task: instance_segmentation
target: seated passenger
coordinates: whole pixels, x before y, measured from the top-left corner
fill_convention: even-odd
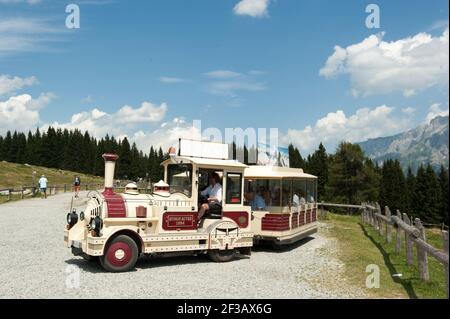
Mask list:
[[[265,190],[264,187],[260,187],[258,192],[254,198],[251,202],[251,206],[253,210],[264,210],[266,207],[266,203],[264,197]]]
[[[299,207],[300,205],[300,200],[299,196],[295,193],[294,192],[293,199],[293,206],[295,207]]]
[[[198,216],[198,220],[200,221],[206,212],[214,213],[216,214],[220,214],[222,207],[222,187],[219,182],[221,177],[216,173],[212,173],[209,178],[209,186],[204,190],[200,194],[207,197],[207,203],[202,204],[200,208]]]
[[[306,201],[304,197],[301,197],[300,202],[301,205],[305,205],[306,203]]]
[[[254,199],[254,192],[245,192],[244,195],[244,205],[250,205],[251,207],[251,204]]]

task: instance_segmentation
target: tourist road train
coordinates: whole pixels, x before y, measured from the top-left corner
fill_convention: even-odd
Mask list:
[[[178,253],[207,254],[214,262],[225,262],[233,260],[238,254],[250,255],[252,245],[266,241],[276,245],[290,244],[317,232],[317,177],[304,173],[302,169],[264,166],[248,166],[237,161],[228,159],[228,145],[216,143],[185,140],[180,140],[178,152],[171,148],[170,158],[162,163],[164,170],[164,180],[155,184],[150,194],[140,192],[135,184],[131,183],[126,186],[123,193],[114,191],[114,171],[118,155],[104,153],[105,167],[104,191],[90,192],[86,206],[78,212],[74,209],[67,214],[67,223],[64,233],[64,242],[74,255],[81,256],[88,260],[99,260],[104,269],[111,272],[121,272],[133,269],[140,254],[161,255]],[[215,173],[219,176],[222,193],[222,202],[219,210],[208,212],[199,220],[199,209],[206,198],[200,194],[208,186],[209,176]]]

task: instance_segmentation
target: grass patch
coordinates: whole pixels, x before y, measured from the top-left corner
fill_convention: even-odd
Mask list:
[[[338,257],[346,264],[346,276],[357,286],[366,290],[368,294],[376,298],[446,298],[445,277],[443,266],[430,255],[428,259],[430,278],[430,282],[423,282],[418,275],[416,255],[414,260],[415,264],[407,267],[406,261],[405,244],[403,235],[402,250],[399,255],[395,255],[395,230],[393,230],[393,242],[389,244],[371,225],[362,225],[359,216],[353,216],[330,214],[328,218],[324,223],[328,226],[323,231],[337,240],[340,248]],[[380,289],[368,289],[365,284],[367,275],[366,267],[371,264],[379,265],[380,271]],[[428,242],[438,248],[442,249],[442,238],[439,230],[427,230],[427,238]],[[393,277],[394,274],[402,274],[402,277]]]
[[[2,161],[0,164],[0,189],[12,188],[19,189],[24,186],[33,186],[33,172],[36,172],[35,177],[35,182],[36,184],[41,175],[43,174],[48,178],[49,186],[54,185],[62,185],[66,184],[70,187],[73,181],[74,175],[79,175],[83,185],[86,184],[96,183],[103,184],[103,177],[85,174],[82,174],[70,171],[43,167],[33,165],[12,163]]]
[[[72,191],[72,184],[74,176],[79,175],[82,182],[81,190],[85,190],[84,186],[88,184],[94,184],[103,185],[103,177],[79,173],[57,169],[25,164],[10,163],[3,161],[0,164],[0,190],[5,189],[9,189],[20,190],[24,187],[33,187],[33,172],[36,172],[34,180],[35,185],[37,188],[37,182],[41,175],[45,175],[48,180],[47,196],[50,196],[50,191],[54,192],[53,186],[60,186],[62,187],[55,190],[59,193],[64,191],[64,184],[67,184],[66,191],[68,192]],[[10,197],[5,194],[0,194],[0,204],[10,201],[21,200],[21,193],[13,193]],[[32,198],[30,193],[31,189],[27,189],[29,194],[25,193],[24,198]],[[35,197],[40,197],[40,193],[36,191]]]

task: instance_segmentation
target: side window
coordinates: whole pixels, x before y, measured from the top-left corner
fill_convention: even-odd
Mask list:
[[[295,207],[299,207],[300,205],[304,205],[306,202],[306,192],[307,186],[306,180],[294,180],[293,183],[293,206]]]
[[[312,203],[316,202],[316,195],[317,181],[315,180],[308,180],[307,183],[307,201],[308,203]]]
[[[192,165],[184,165],[172,164],[168,166],[168,183],[170,186],[170,192],[173,193],[180,192],[186,195],[186,196],[191,197],[192,193]]]
[[[242,196],[241,192],[242,188],[242,176],[241,174],[233,173],[228,173],[227,176],[226,202],[226,204],[241,204]]]

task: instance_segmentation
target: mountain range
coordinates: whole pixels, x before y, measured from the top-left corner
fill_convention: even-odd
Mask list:
[[[430,164],[436,169],[443,165],[447,168],[449,167],[449,116],[437,116],[428,123],[420,125],[417,127],[408,131],[391,136],[370,139],[364,142],[358,143],[362,148],[367,156],[376,162],[380,163],[387,159],[398,159],[405,171],[410,165],[414,173],[420,164]]]

